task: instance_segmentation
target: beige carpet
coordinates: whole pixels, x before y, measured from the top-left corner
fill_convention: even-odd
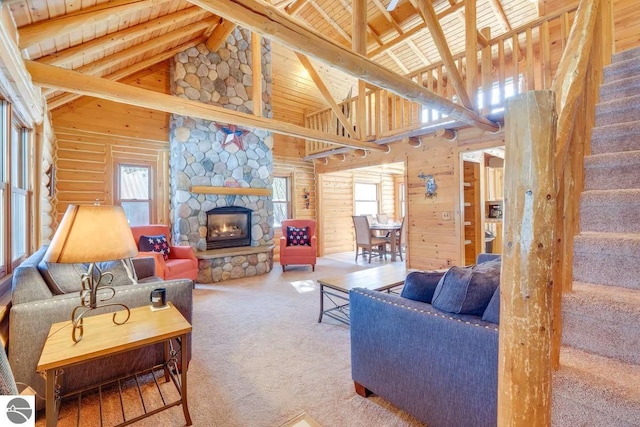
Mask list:
[[[257,277],[224,282],[214,285],[198,285],[194,291],[193,356],[188,373],[189,407],[194,426],[255,427],[277,427],[305,413],[323,427],[418,426],[419,422],[377,397],[365,399],[355,394],[350,374],[349,327],[330,319],[318,324],[319,292],[314,279],[381,265],[379,261],[355,264],[350,256],[321,259],[312,274],[310,267],[293,267],[284,274],[278,264],[270,274]],[[182,426],[184,421],[181,407],[176,407],[135,424],[142,426]],[[91,419],[89,413],[97,414],[96,403],[84,402],[93,405],[83,416],[81,426],[98,425],[100,421]],[[75,424],[75,411],[68,407],[61,413],[61,426]],[[121,415],[113,413],[105,417],[105,426],[121,422]],[[44,425],[41,415],[37,425]]]

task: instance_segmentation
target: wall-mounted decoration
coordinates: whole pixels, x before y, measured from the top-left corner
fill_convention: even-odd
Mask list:
[[[309,192],[306,187],[303,191],[303,196],[306,210],[307,209],[309,209],[310,205],[310,199],[309,201],[310,192]]]
[[[244,147],[242,139],[243,136],[249,132],[238,129],[236,125],[229,125],[227,126],[222,126],[221,129],[226,135],[226,137],[222,144],[223,148],[231,144],[235,144],[240,150],[244,150]]]
[[[434,176],[430,174],[426,175],[422,172],[417,176],[425,182],[425,198],[429,197],[429,198],[437,196],[437,185]]]
[[[49,197],[53,198],[55,194],[55,167],[54,165],[50,165],[48,169],[45,172],[46,177],[47,175],[48,181],[46,187],[49,193]]]

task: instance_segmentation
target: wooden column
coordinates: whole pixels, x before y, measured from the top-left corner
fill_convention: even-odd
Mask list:
[[[262,105],[262,78],[263,74],[262,65],[262,39],[260,35],[252,31],[251,38],[252,71],[253,109],[253,115],[261,117],[263,116]]]
[[[352,0],[353,9],[352,20],[352,50],[357,53],[366,56],[367,2],[366,0]],[[365,139],[367,134],[366,129],[366,82],[360,79],[358,82],[358,97],[356,103],[356,127],[361,139]]]
[[[466,62],[466,91],[471,101],[471,105],[477,109],[477,90],[478,86],[477,81],[477,66],[478,68],[477,57],[478,44],[477,37],[477,25],[476,0],[465,0],[465,18]]]
[[[551,426],[551,372],[550,354],[552,310],[552,284],[554,261],[554,229],[556,213],[556,180],[554,169],[556,118],[554,93],[550,91],[526,92],[507,102],[505,121],[505,136],[504,239],[502,253],[501,292],[501,319],[499,330],[498,426]]]

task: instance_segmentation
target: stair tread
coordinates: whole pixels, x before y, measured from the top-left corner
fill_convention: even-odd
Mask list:
[[[613,392],[624,395],[627,400],[640,407],[640,365],[626,363],[615,359],[594,354],[564,345],[561,349],[560,362],[560,369],[553,375],[559,380],[571,378],[580,382],[586,382],[594,392]]]
[[[634,151],[601,153],[587,156],[586,155],[584,164],[585,168],[594,167],[610,167],[613,165],[617,166],[626,165],[632,165],[640,163],[640,150],[632,150]]]
[[[597,113],[602,113],[604,109],[612,108],[616,108],[616,112],[622,109],[636,109],[640,108],[640,106],[638,103],[640,99],[640,94],[634,94],[623,97],[618,97],[614,99],[607,101],[602,101],[597,104]]]
[[[622,323],[636,323],[640,314],[640,290],[591,283],[575,281],[573,283],[573,291],[566,294],[563,303],[563,311],[574,312],[579,315],[601,318]],[[592,306],[597,310],[584,310],[585,306]]]
[[[611,198],[622,198],[625,200],[616,200],[617,203],[624,203],[625,205],[634,204],[640,204],[640,188],[633,188],[631,189],[607,189],[587,190],[583,191],[581,200],[583,203],[596,202]]]
[[[630,122],[626,122],[620,123],[595,126],[592,131],[596,137],[600,136],[609,138],[614,137],[618,135],[626,135],[630,133],[635,134],[640,134],[640,121],[632,121]]]

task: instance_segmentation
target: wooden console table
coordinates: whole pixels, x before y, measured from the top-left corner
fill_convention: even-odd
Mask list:
[[[58,380],[66,367],[105,357],[161,342],[165,345],[163,368],[166,380],[173,379],[181,398],[176,401],[167,403],[159,409],[147,412],[133,419],[127,420],[120,425],[127,425],[165,409],[182,404],[186,425],[192,425],[187,403],[187,369],[182,369],[179,375],[175,352],[171,351],[171,339],[177,338],[183,347],[186,342],[186,336],[192,329],[190,324],[170,302],[168,309],[153,311],[147,306],[131,309],[131,315],[127,323],[118,326],[112,322],[113,312],[84,318],[85,333],[81,341],[75,344],[72,339],[70,321],[56,323],[52,325],[36,370],[44,373],[46,378],[46,427],[56,427],[62,397],[58,385]],[[186,349],[182,348],[180,364],[182,368],[188,366]]]

